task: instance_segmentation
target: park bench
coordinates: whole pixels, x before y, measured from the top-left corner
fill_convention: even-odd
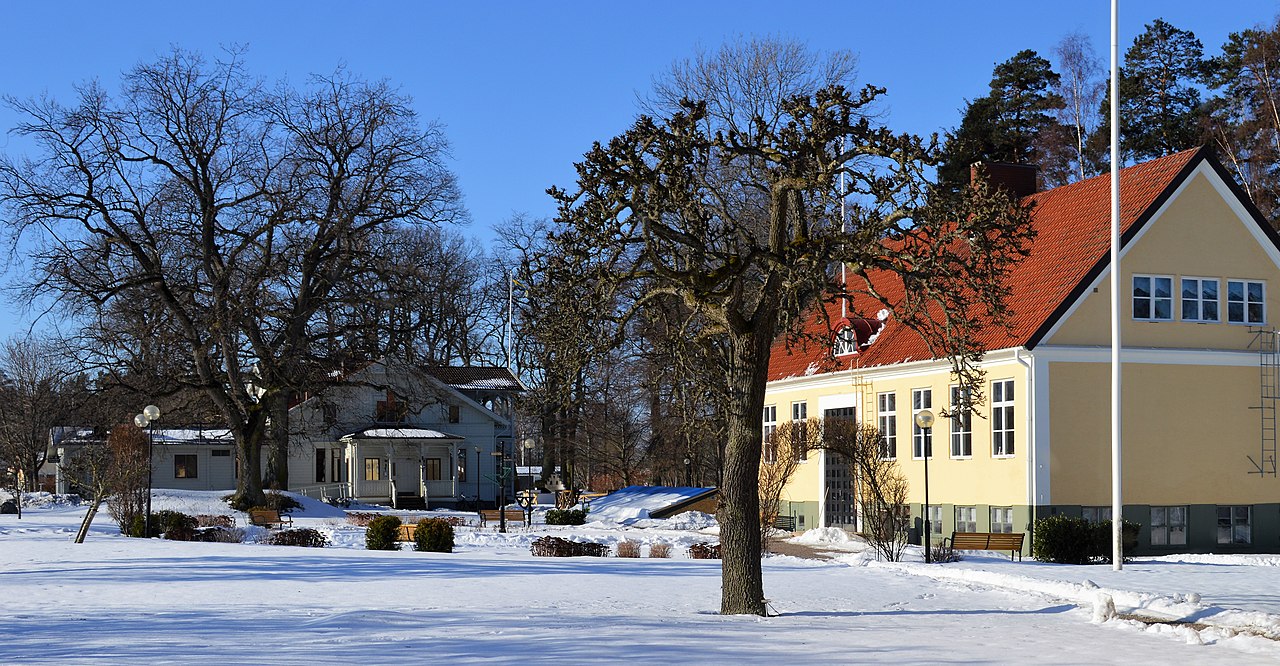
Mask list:
[[[417,523],[404,523],[399,526],[399,532],[397,541],[402,542],[414,542]]]
[[[777,529],[789,532],[793,532],[796,531],[796,520],[795,516],[785,515],[779,515],[774,518],[773,527]]]
[[[252,525],[265,527],[269,529],[284,529],[286,525],[291,527],[293,522],[291,517],[287,515],[281,515],[278,510],[272,509],[252,509],[248,512],[250,522]]]
[[[1012,562],[1015,553],[1020,561],[1024,538],[1024,533],[991,533],[969,532],[953,532],[950,541],[951,548],[955,550],[978,550],[1009,551]]]
[[[492,521],[500,521],[504,510],[494,509],[480,509],[480,514],[482,525]],[[505,512],[507,522],[514,522],[525,523],[525,512],[519,509],[506,509]]]

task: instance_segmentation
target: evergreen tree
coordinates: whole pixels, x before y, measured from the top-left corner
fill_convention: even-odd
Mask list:
[[[1200,90],[1195,83],[1202,77],[1204,67],[1203,46],[1192,32],[1182,30],[1161,19],[1155,19],[1126,52],[1120,77],[1121,146],[1125,158],[1137,163],[1196,146],[1201,142],[1200,122],[1202,115]],[[1109,119],[1109,95],[1104,100],[1104,116]],[[1107,137],[1110,132],[1108,119],[1099,130]]]
[[[1064,106],[1063,98],[1053,90],[1059,83],[1059,75],[1053,71],[1049,62],[1032,50],[1023,50],[1008,60],[995,66],[988,95],[971,101],[967,106],[959,128],[949,135],[944,151],[943,163],[939,168],[939,178],[947,187],[960,187],[969,181],[969,166],[975,161],[989,161],[1042,164],[1049,148],[1043,140],[1062,135],[1054,112]]]
[[[1205,104],[1210,139],[1223,161],[1262,212],[1274,222],[1280,209],[1280,18],[1269,27],[1261,26],[1230,35],[1219,56],[1208,60],[1206,68],[1206,84],[1217,93]]]

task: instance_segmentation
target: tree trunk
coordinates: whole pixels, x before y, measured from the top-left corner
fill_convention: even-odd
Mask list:
[[[264,484],[276,490],[289,490],[289,471],[288,467],[289,447],[288,396],[279,392],[268,399],[267,408],[270,414],[267,427],[269,447],[268,461]]]
[[[729,392],[727,423],[728,430],[718,516],[722,559],[722,614],[749,614],[762,616],[766,614],[762,581],[760,515],[758,484],[762,437],[761,420],[771,338],[767,335],[756,332],[731,332],[731,355],[728,359],[727,377]]]
[[[261,448],[265,433],[265,411],[261,410],[251,413],[243,431],[234,433],[236,440],[238,458],[240,462],[240,471],[235,495],[237,502],[251,506],[262,505],[265,501],[261,478]]]
[[[101,505],[104,494],[103,489],[99,489],[99,492],[95,493],[94,499],[75,537],[74,542],[78,544],[84,542],[90,527]]]

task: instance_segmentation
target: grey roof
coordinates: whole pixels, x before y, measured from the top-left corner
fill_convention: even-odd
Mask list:
[[[426,372],[448,385],[459,390],[484,390],[525,391],[524,387],[508,368],[502,367],[474,366],[436,366],[425,368]]]

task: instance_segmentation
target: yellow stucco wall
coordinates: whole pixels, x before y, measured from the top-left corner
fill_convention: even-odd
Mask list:
[[[1126,346],[1183,348],[1246,349],[1252,338],[1244,325],[1226,323],[1226,280],[1231,279],[1266,280],[1267,324],[1271,326],[1280,310],[1280,285],[1276,265],[1205,175],[1196,173],[1161,215],[1154,219],[1122,258],[1121,294],[1123,299],[1121,336]],[[1110,346],[1110,279],[1108,275],[1089,293],[1079,306],[1043,344]],[[1170,276],[1174,278],[1174,320],[1154,322],[1133,320],[1131,300],[1133,274]],[[1221,323],[1182,322],[1180,314],[1179,277],[1219,278]]]
[[[1027,503],[1026,479],[1029,439],[1027,430],[1028,386],[1026,368],[1014,360],[987,365],[986,390],[988,398],[972,419],[972,457],[960,459],[950,458],[950,424],[940,417],[933,433],[933,456],[929,464],[931,503],[1011,505]],[[809,417],[822,417],[823,404],[857,405],[859,418],[876,425],[876,393],[896,392],[897,438],[897,461],[910,486],[910,502],[923,503],[923,460],[912,458],[912,389],[931,388],[935,415],[947,407],[953,380],[945,366],[930,371],[912,368],[897,372],[874,371],[863,373],[863,381],[871,383],[869,389],[856,387],[851,373],[841,373],[839,386],[772,385],[766,396],[766,405],[776,405],[780,426],[790,419],[792,402],[807,401]],[[993,457],[989,401],[991,381],[1014,379],[1015,443],[1013,457]],[[811,453],[809,461],[801,465],[783,495],[783,499],[793,502],[819,502],[823,487],[817,455]]]
[[[1123,410],[1122,434],[1124,498],[1126,504],[1214,504],[1275,502],[1280,495],[1275,479],[1247,473],[1252,468],[1246,456],[1259,457],[1261,430],[1259,412],[1249,407],[1259,404],[1258,368],[1192,365],[1126,364],[1122,380]],[[1055,504],[1109,505],[1111,496],[1109,363],[1050,363],[1051,501]]]

